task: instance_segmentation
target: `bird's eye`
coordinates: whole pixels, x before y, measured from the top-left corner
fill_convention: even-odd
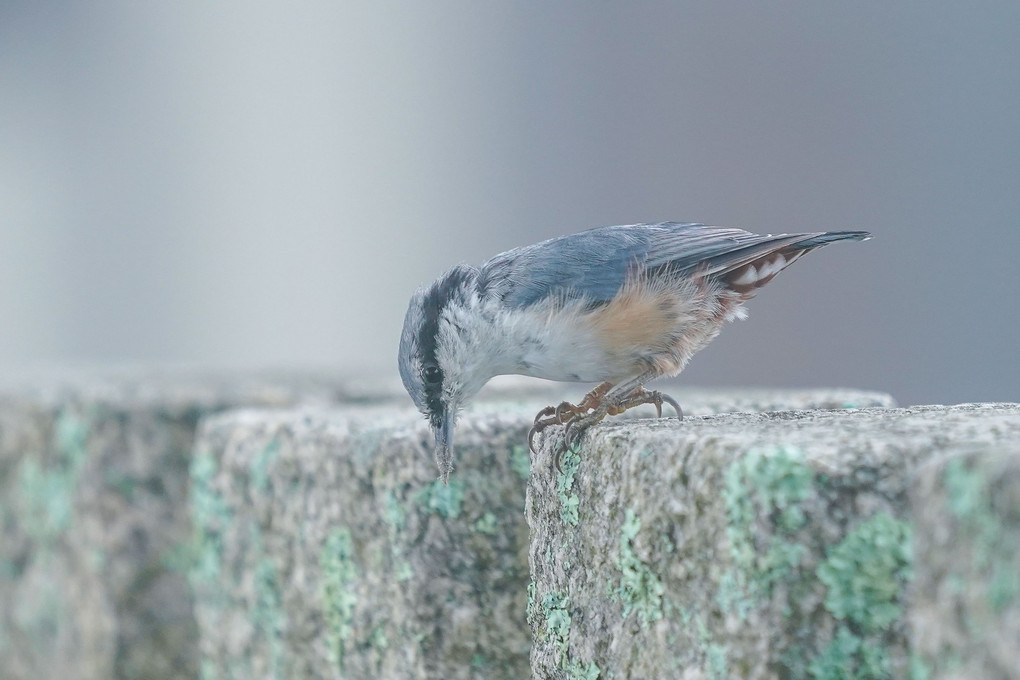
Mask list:
[[[422,378],[426,384],[433,385],[440,383],[442,379],[442,374],[439,368],[433,364],[422,368]]]

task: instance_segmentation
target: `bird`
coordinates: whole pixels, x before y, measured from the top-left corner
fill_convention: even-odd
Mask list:
[[[435,460],[445,484],[453,468],[453,435],[458,413],[493,376],[516,374],[555,381],[599,384],[576,404],[566,402],[540,410],[529,434],[529,445],[534,452],[534,437],[553,424],[566,424],[575,437],[606,417],[641,404],[671,405],[682,420],[682,410],[673,398],[644,388],[650,380],[678,375],[694,354],[714,339],[727,322],[746,317],[744,304],[779,273],[806,253],[836,241],[861,241],[871,237],[866,231],[836,231],[771,235],[696,223],[663,222],[601,227],[504,251],[478,266],[456,264],[429,285],[418,288],[411,297],[399,341],[398,368],[404,387],[431,427],[435,440]]]

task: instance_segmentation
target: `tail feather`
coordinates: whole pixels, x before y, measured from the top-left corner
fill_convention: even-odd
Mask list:
[[[746,298],[753,296],[757,289],[768,283],[779,273],[807,252],[839,240],[853,240],[860,241],[870,238],[870,233],[861,231],[843,231],[841,232],[829,232],[811,235],[804,239],[791,241],[788,237],[779,237],[774,241],[754,247],[748,257],[736,259],[731,266],[719,272],[718,276],[730,289]]]
[[[837,232],[827,232],[798,242],[791,247],[807,250],[823,246],[830,243],[842,240],[848,240],[863,241],[871,238],[871,233],[863,231],[839,231]]]

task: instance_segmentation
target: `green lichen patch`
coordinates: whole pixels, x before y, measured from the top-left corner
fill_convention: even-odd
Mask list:
[[[885,512],[877,513],[853,528],[839,543],[826,549],[810,526],[811,512],[824,512],[817,489],[826,482],[808,466],[801,451],[786,446],[751,452],[726,469],[724,495],[732,567],[720,578],[716,599],[722,609],[746,618],[752,607],[770,603],[775,596],[789,627],[812,627],[811,621],[820,613],[811,605],[822,595],[825,613],[836,621],[832,638],[805,640],[777,650],[781,665],[791,677],[826,679],[868,680],[891,677],[891,652],[898,639],[894,629],[901,616],[902,593],[910,576],[910,526]]]
[[[980,577],[973,580],[986,584],[985,596],[990,609],[997,614],[1004,612],[1020,595],[1020,571],[1016,567],[1015,556],[1020,550],[1014,534],[1005,525],[1005,513],[995,507],[994,474],[976,465],[969,465],[960,457],[947,462],[943,478],[949,510],[959,523],[961,537],[966,536],[972,551],[972,568]]]
[[[864,644],[862,638],[854,634],[846,626],[841,626],[829,644],[809,662],[807,669],[808,676],[814,680],[878,680],[891,677],[887,656],[878,647],[869,647]]]
[[[485,512],[474,524],[474,529],[480,533],[483,533],[489,535],[495,535],[498,530],[498,520],[495,514],[491,512]]]
[[[729,466],[725,475],[724,499],[726,508],[728,538],[733,568],[723,575],[717,599],[722,607],[746,617],[752,602],[770,597],[775,586],[780,582],[789,583],[800,578],[799,571],[807,551],[797,533],[808,523],[804,504],[812,495],[814,476],[799,450],[787,447],[752,451]],[[761,524],[764,520],[768,530],[762,531]]]
[[[586,665],[572,659],[565,668],[566,674],[568,680],[599,680],[601,674],[601,670],[594,661]]]
[[[893,677],[893,669],[887,644],[855,634],[849,627],[842,626],[837,629],[832,641],[810,660],[807,666],[807,676],[813,680],[887,680]]]
[[[725,645],[715,641],[701,615],[692,615],[688,610],[681,614],[682,619],[687,623],[693,621],[699,646],[704,658],[704,665],[711,680],[723,680],[729,677],[729,671],[727,649]]]
[[[466,488],[464,481],[453,479],[446,485],[440,480],[436,480],[422,489],[418,494],[418,502],[430,511],[450,520],[459,517]]]
[[[73,473],[65,469],[48,470],[41,466],[37,460],[28,457],[22,463],[19,470],[18,487],[21,526],[31,538],[44,544],[49,545],[67,529],[71,520],[75,482]]]
[[[164,564],[176,566],[187,573],[189,583],[204,606],[210,608],[216,617],[227,604],[229,598],[220,580],[222,572],[223,535],[234,519],[233,511],[216,487],[218,461],[208,450],[199,449],[193,456],[189,467],[190,483],[189,502],[193,526],[191,540],[170,550],[163,557]],[[201,678],[205,680],[215,680],[218,676],[218,668],[214,659],[203,659],[199,661]]]
[[[909,680],[929,680],[932,673],[925,660],[918,653],[911,653],[909,663]]]
[[[530,476],[531,466],[531,460],[528,448],[522,445],[516,445],[512,447],[510,455],[510,464],[512,469],[523,481],[527,481]]]
[[[219,676],[218,669],[214,661],[210,659],[202,659],[199,666],[199,674],[200,680],[218,680]]]
[[[320,557],[321,580],[320,585],[320,595],[327,627],[327,639],[330,661],[340,670],[343,666],[345,648],[353,632],[353,618],[358,596],[354,588],[358,579],[358,569],[355,560],[353,541],[350,530],[346,528],[337,528],[330,533],[325,542]]]
[[[405,582],[410,580],[414,575],[412,566],[411,566],[410,562],[405,559],[401,559],[394,564],[394,576],[398,582]]]
[[[190,466],[190,506],[194,528],[190,560],[177,555],[177,559],[190,562],[189,579],[193,586],[201,587],[205,590],[218,589],[218,582],[222,567],[223,533],[233,521],[234,515],[232,509],[216,487],[216,479],[218,472],[218,461],[209,451],[198,450],[193,457]],[[203,596],[207,601],[210,593],[206,592]]]
[[[286,615],[282,608],[276,565],[269,559],[264,557],[257,562],[254,569],[255,602],[251,615],[253,625],[262,637],[268,650],[270,674],[274,678],[285,678],[284,655],[284,630],[286,626]]]
[[[577,526],[579,519],[579,496],[571,491],[575,477],[580,465],[580,457],[575,451],[568,449],[563,453],[560,463],[560,467],[557,477],[557,492],[560,503],[560,515],[561,521],[564,525]]]
[[[189,576],[196,565],[198,558],[198,542],[194,531],[192,536],[183,540],[168,545],[162,552],[159,559],[161,567],[169,571],[175,572]]]
[[[65,410],[59,415],[56,425],[56,443],[57,453],[69,467],[78,468],[83,463],[87,456],[87,443],[90,430],[88,422],[78,415],[70,411]]]
[[[0,558],[0,579],[12,581],[17,579],[22,574],[22,567],[17,562],[4,558]]]
[[[878,680],[891,677],[890,647],[887,635],[901,616],[901,598],[911,574],[910,526],[882,511],[874,515],[849,532],[841,542],[827,551],[826,559],[816,569],[817,578],[826,588],[825,609],[841,623],[830,642],[809,660],[807,667],[809,677],[819,680],[846,678],[853,680]]]
[[[52,455],[46,457],[44,462],[37,457],[25,457],[21,463],[18,475],[17,495],[18,515],[24,531],[33,539],[49,547],[70,525],[73,512],[74,498],[81,470],[87,457],[87,444],[90,428],[86,421],[70,411],[63,411],[57,417],[52,444]]]
[[[594,661],[585,662],[570,657],[569,652],[572,617],[570,611],[570,598],[566,593],[558,591],[548,592],[538,601],[535,582],[531,581],[528,587],[528,620],[535,634],[535,643],[550,646],[554,653],[554,664],[562,672],[562,676],[568,680],[598,680],[602,672]]]
[[[413,572],[405,554],[407,514],[407,510],[396,494],[393,489],[387,489],[382,495],[382,517],[387,527],[390,547],[391,564],[395,578],[401,582],[407,581],[413,576]]]
[[[901,616],[900,599],[901,593],[910,576],[911,566],[909,525],[883,512],[871,517],[852,531],[837,545],[828,551],[826,559],[817,569],[817,577],[826,587],[825,608],[837,619],[851,623],[865,633],[875,633],[887,628]]]
[[[119,471],[108,470],[103,472],[103,479],[105,487],[111,492],[120,496],[129,503],[135,500],[136,494],[142,481],[132,475]]]
[[[252,488],[259,493],[265,492],[269,483],[269,473],[272,466],[278,457],[280,452],[280,444],[278,440],[274,439],[257,452],[252,458],[249,469],[249,472]]]
[[[725,645],[715,642],[708,642],[705,646],[705,652],[706,664],[710,680],[723,680],[730,677],[729,672],[727,656],[727,649]]]
[[[727,515],[730,526],[745,533],[761,513],[770,518],[776,526],[788,531],[795,531],[805,525],[806,517],[801,505],[811,494],[814,479],[813,470],[805,463],[803,453],[791,447],[779,447],[772,450],[754,450],[729,466],[726,473],[725,485],[725,496]],[[748,545],[747,535],[739,535],[735,550],[753,551],[753,545]]]
[[[562,668],[567,666],[567,654],[569,646],[569,636],[571,624],[571,616],[568,609],[569,603],[569,596],[560,592],[549,592],[542,598],[541,607],[545,622],[544,639],[557,650],[557,659]]]
[[[369,644],[378,651],[385,651],[389,646],[390,642],[383,625],[379,624],[373,628],[369,636]]]
[[[641,528],[641,522],[632,509],[627,509],[621,531],[621,536],[617,561],[620,577],[617,594],[623,604],[623,616],[626,617],[634,611],[643,627],[662,617],[662,603],[664,588],[660,578],[635,552],[633,543]]]
[[[395,536],[403,532],[406,526],[407,511],[392,489],[388,489],[382,494],[383,502],[383,518],[389,529],[391,536]]]

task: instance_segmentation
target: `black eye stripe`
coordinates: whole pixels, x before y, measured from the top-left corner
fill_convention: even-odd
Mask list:
[[[422,374],[429,417],[434,423],[442,421],[446,412],[442,399],[442,385],[446,377],[437,360],[439,325],[443,310],[453,298],[461,296],[464,282],[471,276],[470,268],[461,266],[451,270],[428,289],[422,304],[424,317],[418,338]],[[435,367],[436,374],[435,381],[431,382],[425,378],[425,371]]]

